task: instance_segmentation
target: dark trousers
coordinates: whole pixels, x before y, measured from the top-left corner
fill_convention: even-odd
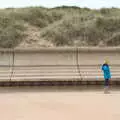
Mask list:
[[[109,86],[109,79],[105,79],[104,84],[105,86]]]

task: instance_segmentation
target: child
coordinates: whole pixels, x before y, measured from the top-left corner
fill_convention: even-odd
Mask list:
[[[110,69],[108,63],[108,61],[106,59],[104,63],[102,66],[102,70],[104,74],[104,79],[105,79],[104,83],[105,89],[104,88],[104,93],[109,93],[108,89],[109,87],[109,81],[111,78],[111,74]]]

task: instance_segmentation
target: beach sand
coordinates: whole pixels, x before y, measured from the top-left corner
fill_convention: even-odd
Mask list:
[[[98,91],[93,90],[89,91],[75,91],[71,92],[67,91],[66,92],[60,91],[42,92],[36,91],[38,92],[32,91],[28,92],[22,91],[18,91],[20,92],[13,91],[1,92],[0,95],[0,119],[3,120],[120,120],[120,91],[111,91],[111,94],[104,94],[103,91]]]

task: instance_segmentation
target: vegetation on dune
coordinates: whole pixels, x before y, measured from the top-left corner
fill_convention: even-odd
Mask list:
[[[27,23],[28,27],[34,26],[32,27],[40,28],[36,32],[40,34],[39,38],[39,42],[42,40],[49,41],[55,46],[98,46],[102,40],[104,45],[109,46],[116,46],[120,45],[120,9],[116,8],[103,8],[99,10],[91,9],[87,8],[71,7],[63,6],[61,7],[51,8],[51,9],[40,7],[36,7],[20,8],[16,9],[16,8],[1,9],[0,12],[0,47],[9,48],[13,48],[19,46],[19,44],[26,40],[26,33],[27,31],[26,25]]]
[[[62,8],[66,10],[67,9],[67,12],[70,13],[66,15],[62,21],[58,24],[49,29],[49,28],[45,31],[43,32],[42,37],[44,37],[48,40],[52,40],[55,46],[62,46],[66,45],[71,46],[97,46],[102,41],[104,45],[109,46],[115,46],[120,45],[120,41],[119,37],[120,33],[119,34],[120,28],[120,9],[114,8],[109,9],[107,8],[103,8],[99,10],[92,10],[85,8],[80,8]],[[70,10],[72,10],[72,12],[68,12]]]
[[[16,21],[15,19],[4,13],[5,14],[1,13],[0,14],[0,47],[5,48],[12,48],[16,46],[21,42],[23,37],[24,37],[24,33],[22,31],[26,30],[25,29],[23,23],[20,21]]]

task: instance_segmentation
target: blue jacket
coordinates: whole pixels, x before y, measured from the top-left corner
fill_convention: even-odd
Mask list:
[[[110,79],[111,78],[111,74],[110,69],[108,64],[104,64],[103,63],[102,68],[104,75],[104,79]]]

